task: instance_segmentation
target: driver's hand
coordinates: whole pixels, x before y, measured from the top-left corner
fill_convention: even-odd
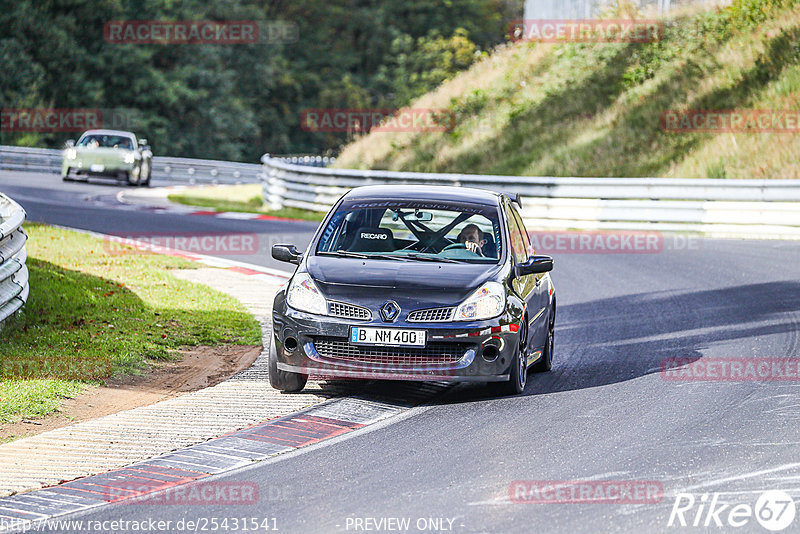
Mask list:
[[[467,241],[465,244],[466,249],[469,251],[477,254],[483,256],[482,250],[481,250],[480,246],[476,243],[471,241]]]

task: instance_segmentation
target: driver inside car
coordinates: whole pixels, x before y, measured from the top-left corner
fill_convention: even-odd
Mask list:
[[[469,224],[462,229],[458,236],[458,241],[465,245],[466,249],[481,256],[484,256],[482,248],[486,243],[483,233],[477,225],[473,224]]]

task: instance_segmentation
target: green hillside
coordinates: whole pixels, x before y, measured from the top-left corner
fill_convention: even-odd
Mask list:
[[[414,108],[448,108],[457,119],[451,132],[387,133],[378,131],[349,143],[337,161],[337,167],[492,174],[576,176],[655,176],[733,178],[800,178],[800,138],[796,124],[793,132],[682,133],[665,131],[659,121],[667,110],[753,110],[800,111],[800,0],[735,0],[728,8],[708,10],[695,8],[673,13],[665,21],[664,39],[656,43],[634,44],[519,43],[507,45],[412,104]]]

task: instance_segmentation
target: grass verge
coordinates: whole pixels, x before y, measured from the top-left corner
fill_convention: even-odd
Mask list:
[[[224,211],[256,213],[277,217],[315,221],[322,221],[326,213],[316,212],[288,207],[277,210],[271,210],[263,203],[262,189],[259,184],[247,184],[245,185],[223,186],[206,187],[186,190],[185,192],[169,195],[169,200],[181,204],[213,209],[217,211]]]
[[[57,409],[62,399],[74,396],[88,383],[116,374],[141,373],[148,361],[168,359],[174,349],[202,345],[257,345],[262,341],[259,324],[235,299],[204,286],[180,280],[169,274],[171,269],[193,268],[193,264],[182,259],[146,253],[118,246],[107,247],[101,238],[42,225],[25,225],[29,235],[28,248],[31,291],[28,302],[22,312],[7,322],[2,331],[3,342],[0,346],[0,424],[27,418],[43,416]]]

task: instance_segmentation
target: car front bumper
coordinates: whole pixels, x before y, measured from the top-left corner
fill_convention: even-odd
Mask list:
[[[511,364],[518,342],[518,323],[506,315],[487,321],[464,323],[408,323],[400,321],[388,324],[373,320],[368,322],[308,314],[291,309],[282,302],[273,314],[273,340],[277,352],[278,369],[318,377],[368,379],[477,382],[508,381],[510,374]],[[422,330],[427,332],[426,348],[420,348],[352,345],[349,340],[351,326],[379,327]]]
[[[121,161],[117,162],[106,162],[98,164],[93,163],[79,159],[68,160],[64,159],[62,165],[62,174],[65,175],[70,170],[80,175],[90,175],[102,176],[115,175],[122,172],[132,172],[137,164],[133,163],[126,163]],[[103,170],[92,170],[93,165],[101,165]],[[93,168],[98,169],[98,167]]]

